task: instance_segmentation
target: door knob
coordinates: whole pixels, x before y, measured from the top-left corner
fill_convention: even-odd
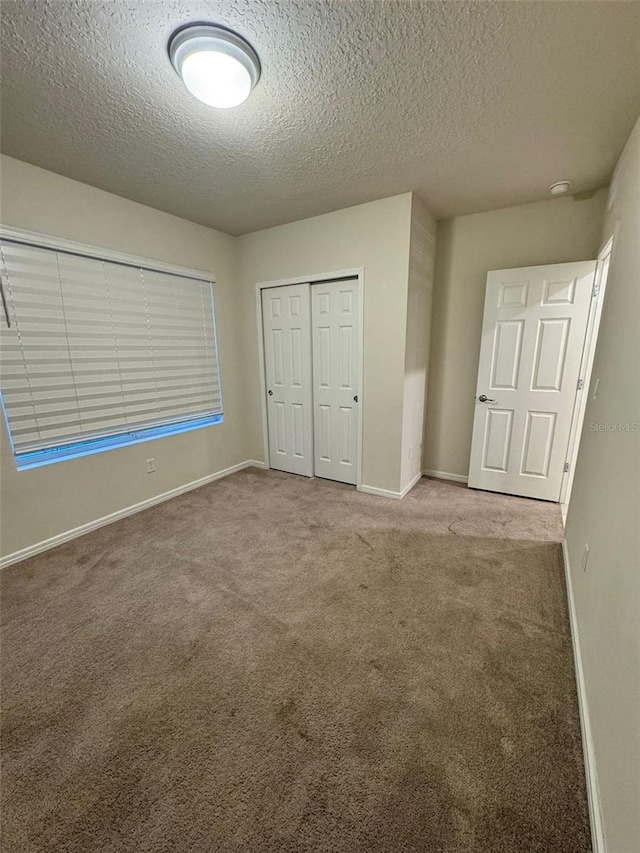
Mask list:
[[[484,394],[481,394],[478,398],[479,401],[484,403],[486,402],[495,404],[497,401],[494,399],[488,397]]]
[[[273,396],[273,392],[270,388],[268,391],[269,396]]]

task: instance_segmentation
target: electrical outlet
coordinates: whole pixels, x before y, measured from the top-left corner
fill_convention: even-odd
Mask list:
[[[590,553],[589,545],[585,543],[581,563],[581,565],[583,572],[586,571]]]
[[[156,458],[146,459],[147,465],[147,473],[156,473],[155,459]]]
[[[599,387],[600,379],[596,379],[593,386],[593,390],[592,399],[595,400],[597,399]]]

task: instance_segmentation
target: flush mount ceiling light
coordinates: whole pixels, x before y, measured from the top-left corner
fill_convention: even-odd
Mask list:
[[[226,108],[237,106],[245,101],[260,77],[260,61],[252,46],[235,32],[213,24],[190,24],[174,32],[168,46],[170,59],[176,71],[182,78],[187,88],[196,98],[213,107]]]
[[[561,195],[567,193],[570,187],[571,181],[567,180],[563,180],[553,183],[549,188],[549,192],[553,195]]]

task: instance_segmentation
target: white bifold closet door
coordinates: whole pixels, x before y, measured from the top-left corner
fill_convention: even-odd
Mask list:
[[[359,316],[357,279],[313,284],[311,288],[312,320],[314,460],[316,476],[352,484],[357,482],[358,383],[360,373],[358,324]]]
[[[313,477],[313,432],[310,298],[309,283],[263,289],[262,294],[262,307],[270,467],[287,472]]]
[[[269,453],[270,467],[297,474],[320,477],[353,484],[357,482],[358,416],[358,381],[360,373],[358,280],[343,280],[268,288],[262,290],[262,305]]]

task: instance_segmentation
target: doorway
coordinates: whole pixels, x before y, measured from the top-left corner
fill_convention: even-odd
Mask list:
[[[591,379],[599,328],[605,299],[608,275],[615,237],[611,237],[603,246],[598,255],[593,290],[593,295],[586,333],[574,410],[565,470],[561,487],[560,500],[563,519],[566,519],[573,482],[584,418],[589,394],[597,395],[597,386],[591,389]]]
[[[358,486],[360,477],[362,384],[363,363],[362,352],[362,271],[355,271],[306,281],[268,282],[258,285],[258,294],[263,416],[266,451],[269,467],[309,477],[320,477]]]

